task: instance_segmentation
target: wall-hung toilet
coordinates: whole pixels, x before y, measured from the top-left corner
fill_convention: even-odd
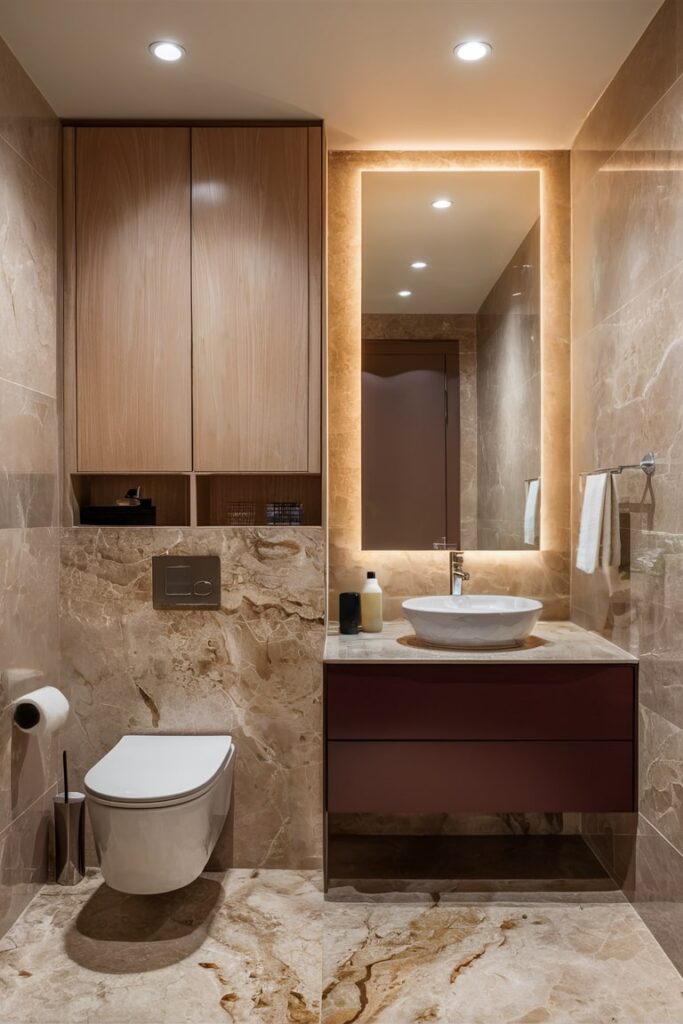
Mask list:
[[[85,788],[97,853],[104,879],[113,888],[127,893],[148,894],[170,891],[189,884],[203,871],[219,836],[230,806],[234,760],[234,746],[230,736],[126,735],[85,776]]]

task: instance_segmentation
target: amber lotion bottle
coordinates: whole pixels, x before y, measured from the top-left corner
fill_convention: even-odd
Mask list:
[[[382,591],[376,578],[376,572],[371,571],[367,573],[367,578],[361,594],[361,624],[363,632],[380,632],[383,627],[382,604]]]

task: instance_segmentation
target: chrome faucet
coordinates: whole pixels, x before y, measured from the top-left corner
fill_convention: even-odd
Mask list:
[[[462,594],[462,584],[470,579],[470,574],[463,569],[464,559],[464,553],[461,551],[451,550],[449,554],[451,595],[458,596]]]

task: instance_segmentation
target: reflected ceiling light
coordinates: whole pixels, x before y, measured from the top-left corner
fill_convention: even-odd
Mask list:
[[[427,268],[427,263],[423,261],[418,260],[411,263],[411,268],[419,270]]]
[[[398,296],[403,298],[410,297],[413,293],[409,290],[401,290],[398,292]]]
[[[155,41],[150,44],[148,48],[151,54],[162,61],[169,62],[174,62],[180,60],[185,54],[184,48],[175,42],[167,41]]]
[[[486,42],[477,40],[469,40],[456,45],[453,52],[460,59],[467,62],[476,62],[488,56],[492,52],[492,48],[490,44]]]
[[[452,200],[445,198],[441,198],[434,200],[431,204],[433,208],[440,210],[447,209],[452,206]]]

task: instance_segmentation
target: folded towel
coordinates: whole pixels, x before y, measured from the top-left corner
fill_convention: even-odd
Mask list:
[[[538,505],[540,486],[540,479],[533,479],[527,482],[527,488],[524,517],[524,543],[528,545],[535,546],[539,532],[538,529]]]
[[[610,474],[605,491],[602,527],[602,543],[601,564],[607,581],[610,597],[618,590],[620,585],[619,568],[621,560],[621,547],[619,501],[617,479],[616,475]]]
[[[592,574],[595,570],[597,565],[603,522],[605,495],[609,474],[605,473],[587,475],[583,500],[576,560],[576,568],[588,574]]]

